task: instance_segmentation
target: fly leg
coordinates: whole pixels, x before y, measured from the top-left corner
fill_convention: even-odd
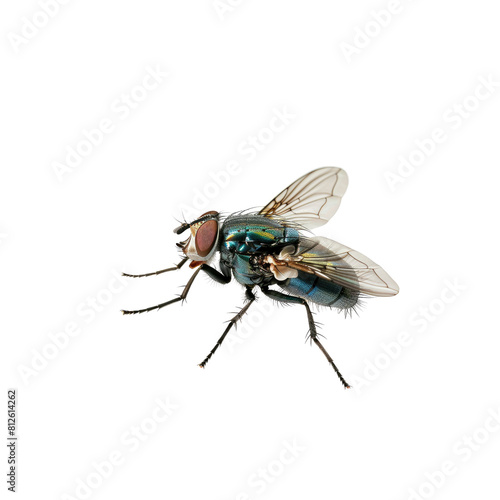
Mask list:
[[[154,310],[158,310],[171,304],[184,300],[187,296],[193,282],[198,274],[201,270],[205,271],[212,279],[220,283],[225,284],[229,283],[231,281],[231,277],[229,273],[226,275],[221,273],[215,269],[203,263],[194,273],[184,288],[183,292],[177,297],[169,301],[147,308],[139,310],[122,310],[122,314],[137,314],[147,312]],[[125,275],[128,276],[137,277],[148,276],[172,270],[179,269],[189,258],[185,258],[176,267],[163,270],[155,273],[151,273],[143,275]]]
[[[184,300],[188,294],[192,284],[202,268],[198,268],[193,274],[188,282],[185,286],[181,294],[177,297],[169,301],[154,306],[139,310],[121,310],[124,315],[132,314],[136,314],[140,313],[149,312],[153,310],[158,310],[171,304]]]
[[[222,273],[218,271],[210,266],[206,264],[202,264],[199,269],[202,270],[212,279],[217,282],[221,284],[228,284],[231,280],[231,276],[230,271],[226,266],[220,268],[224,271]]]
[[[173,267],[158,271],[150,273],[145,274],[135,275],[124,273],[122,273],[123,276],[136,278],[157,275],[167,272],[177,270],[179,269],[189,260],[188,257],[185,257],[177,264]]]
[[[262,292],[267,296],[274,300],[285,303],[292,303],[305,305],[309,326],[309,337],[319,348],[325,356],[330,364],[332,366],[344,387],[345,388],[351,388],[345,380],[329,354],[319,340],[317,331],[313,316],[307,301],[301,298],[285,294],[275,290],[271,290],[267,287],[261,287]]]
[[[200,367],[204,368],[207,363],[212,356],[223,342],[227,334],[233,326],[239,321],[249,308],[256,299],[256,295],[252,292],[251,288],[247,287],[246,290],[245,295],[248,302],[244,306],[228,323],[229,323],[222,335],[219,339],[214,347],[206,357],[199,365]]]

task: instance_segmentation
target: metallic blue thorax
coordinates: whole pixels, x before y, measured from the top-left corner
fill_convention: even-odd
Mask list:
[[[282,248],[290,244],[297,245],[299,241],[299,234],[296,229],[284,226],[278,221],[259,215],[242,215],[228,217],[222,224],[220,249],[221,255],[221,265],[231,269],[236,280],[243,285],[262,284],[262,272],[254,269],[251,258],[257,255],[279,253]]]

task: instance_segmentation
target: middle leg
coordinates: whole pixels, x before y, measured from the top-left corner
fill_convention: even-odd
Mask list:
[[[245,295],[248,302],[244,306],[229,322],[227,327],[219,339],[214,347],[209,353],[206,357],[199,365],[202,369],[205,367],[209,360],[223,342],[227,334],[233,326],[239,321],[249,308],[256,299],[255,295],[249,286],[246,289]]]

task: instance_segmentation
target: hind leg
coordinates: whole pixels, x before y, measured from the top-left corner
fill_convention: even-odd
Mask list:
[[[315,343],[325,356],[339,378],[345,389],[346,388],[351,388],[345,380],[329,354],[319,340],[316,325],[311,311],[307,301],[301,298],[285,294],[278,291],[268,289],[267,287],[261,287],[262,292],[271,299],[281,302],[291,304],[301,304],[305,306],[309,325],[309,338]]]

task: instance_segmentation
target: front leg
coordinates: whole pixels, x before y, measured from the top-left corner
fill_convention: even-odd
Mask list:
[[[137,310],[122,310],[123,315],[138,314],[157,310],[177,302],[185,300],[193,282],[201,270],[205,271],[211,278],[220,283],[225,284],[229,283],[231,280],[230,274],[226,276],[213,268],[203,263],[194,273],[184,288],[184,289],[180,296],[166,302],[148,308]],[[177,267],[181,267],[185,262],[184,259]],[[164,271],[172,270],[170,268]]]
[[[196,277],[199,273],[201,269],[197,269],[191,277],[187,284],[186,284],[182,293],[177,297],[173,299],[155,306],[149,307],[144,309],[136,310],[122,310],[123,315],[138,314],[155,310],[158,310],[171,304],[181,301],[185,300],[194,281]]]
[[[172,267],[158,271],[153,272],[144,274],[136,275],[126,273],[122,273],[123,276],[135,278],[145,277],[162,274],[163,273],[171,271],[178,270],[189,260],[188,257],[184,257],[180,262]]]
[[[228,284],[231,280],[231,276],[230,269],[224,266],[220,266],[223,272],[220,272],[215,269],[207,264],[203,264],[200,266],[200,270],[204,271],[210,278],[217,282],[221,284]]]

